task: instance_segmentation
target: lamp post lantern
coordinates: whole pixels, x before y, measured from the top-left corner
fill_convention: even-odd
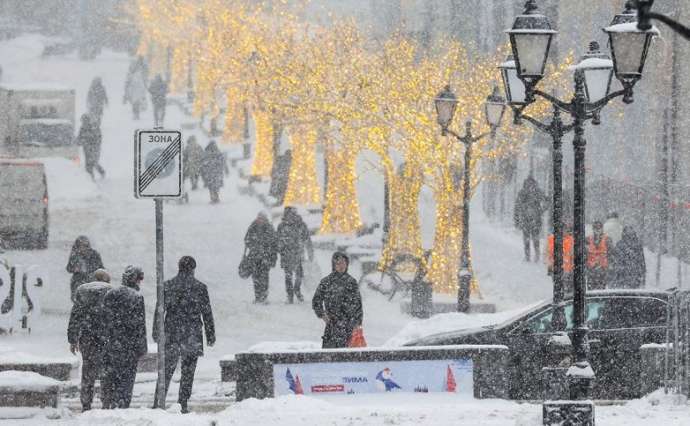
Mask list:
[[[458,276],[458,312],[468,312],[470,307],[470,290],[472,279],[472,273],[470,266],[469,233],[471,177],[470,168],[472,153],[472,144],[495,132],[503,115],[502,111],[497,114],[499,102],[504,109],[499,95],[487,98],[487,104],[485,108],[486,117],[491,129],[491,133],[485,133],[478,136],[473,136],[471,119],[465,122],[465,134],[461,136],[449,127],[452,122],[458,102],[457,96],[452,91],[448,84],[437,96],[434,100],[437,116],[437,121],[441,129],[443,136],[450,135],[463,144],[465,148],[464,159],[463,184],[463,206],[462,235],[460,265]],[[488,106],[490,98],[493,104]]]
[[[544,77],[545,68],[552,40],[557,31],[552,29],[549,19],[539,12],[535,0],[527,0],[523,14],[515,18],[512,28],[506,32],[509,36],[518,76],[528,88],[533,87]],[[528,90],[527,95],[527,102],[533,101]]]

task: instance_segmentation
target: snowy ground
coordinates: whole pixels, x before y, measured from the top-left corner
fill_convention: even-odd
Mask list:
[[[135,200],[132,194],[133,130],[152,124],[151,107],[139,123],[132,120],[129,107],[121,104],[125,75],[130,60],[125,54],[105,52],[93,62],[81,62],[73,55],[40,59],[44,38],[35,35],[0,43],[5,83],[50,82],[77,89],[77,118],[85,109],[85,98],[92,77],[102,76],[110,101],[103,120],[104,137],[102,163],[107,172],[106,180],[93,182],[79,165],[55,158],[46,161],[49,182],[51,233],[47,251],[11,251],[3,254],[12,264],[38,264],[47,268],[51,277],[40,299],[47,314],[33,319],[32,332],[0,337],[2,351],[17,351],[59,358],[71,357],[66,339],[67,318],[71,304],[69,298],[69,276],[64,269],[72,242],[79,235],[87,235],[116,279],[129,263],[143,266],[146,276],[142,289],[146,300],[149,329],[155,302],[155,254],[153,201]],[[237,266],[241,258],[244,232],[262,206],[256,200],[237,193],[238,176],[233,169],[222,192],[220,205],[210,205],[207,192],[192,192],[190,204],[165,203],[165,277],[174,276],[178,257],[189,254],[198,259],[197,277],[208,284],[216,322],[217,342],[199,362],[193,398],[221,397],[219,359],[265,341],[319,342],[323,324],[314,316],[309,303],[286,305],[282,273],[275,269],[271,272],[270,305],[254,305],[251,282],[238,279]],[[400,395],[388,400],[374,398],[322,400],[307,398],[283,398],[272,401],[245,401],[216,416],[191,415],[183,418],[142,410],[116,414],[96,412],[74,417],[64,413],[56,424],[190,424],[208,424],[215,418],[222,424],[312,424],[319,417],[321,424],[538,424],[541,407],[501,401],[456,401],[445,395],[413,396]],[[445,314],[426,322],[414,321],[400,312],[399,306],[365,290],[365,334],[370,345],[397,344],[426,332],[496,322],[514,314],[510,311],[549,297],[552,285],[541,264],[522,262],[522,245],[519,235],[506,225],[490,223],[482,216],[479,199],[474,203],[471,238],[474,264],[485,301],[495,303],[501,312],[495,315]],[[638,401],[626,408],[601,408],[602,424],[631,424],[634,412],[669,425],[675,423],[674,410],[658,408],[649,401]],[[134,391],[143,405],[153,394],[153,377],[142,376]],[[180,128],[182,124],[194,122],[175,107],[168,108],[166,127]],[[323,251],[316,254],[322,271],[328,271],[330,253]],[[358,265],[353,264],[351,273],[358,277]],[[309,301],[313,288],[306,288],[305,295]],[[208,139],[195,131],[203,144]],[[168,400],[175,399],[174,386]],[[366,190],[366,182],[357,186]]]

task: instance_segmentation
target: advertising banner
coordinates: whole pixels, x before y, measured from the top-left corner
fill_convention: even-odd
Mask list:
[[[289,364],[273,364],[274,389],[274,395],[307,394],[345,394],[400,392],[452,392],[473,397],[473,364],[470,358],[451,360],[425,360],[403,361],[317,363]]]

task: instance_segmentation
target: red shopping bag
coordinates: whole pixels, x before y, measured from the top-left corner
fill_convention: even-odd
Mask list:
[[[359,348],[367,346],[365,338],[363,332],[363,328],[360,326],[354,329],[351,337],[348,344],[349,348]]]

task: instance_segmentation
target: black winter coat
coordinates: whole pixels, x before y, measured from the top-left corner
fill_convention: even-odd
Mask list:
[[[275,266],[277,259],[277,244],[276,233],[271,223],[265,220],[260,222],[257,218],[250,226],[245,236],[244,240],[247,252],[247,256],[253,268],[252,270],[256,272],[269,269]]]
[[[204,152],[201,165],[201,176],[206,187],[211,190],[219,190],[223,185],[225,166],[225,156],[219,150],[214,143],[209,143]]]
[[[100,158],[102,139],[101,131],[98,125],[92,122],[88,122],[81,125],[77,139],[77,144],[83,147],[86,166],[95,166],[98,162]]]
[[[287,271],[294,271],[301,263],[305,248],[311,253],[313,249],[308,227],[300,216],[296,213],[292,213],[288,215],[284,215],[282,220],[277,229],[278,250],[281,257],[281,268]]]
[[[215,335],[214,322],[207,288],[205,284],[195,279],[193,274],[185,274],[179,273],[176,277],[164,283],[165,320],[164,324],[166,336],[166,346],[179,346],[183,354],[199,356],[203,355],[203,346],[202,325],[205,330],[207,344],[215,344]],[[153,337],[154,341],[158,341],[158,314],[154,315]]]
[[[80,285],[92,280],[92,274],[98,269],[104,268],[100,254],[95,250],[90,248],[84,253],[80,253],[73,250],[70,255],[66,268],[67,272],[72,273],[71,284],[70,282],[71,292],[71,297],[74,302],[75,292]]]
[[[317,317],[322,318],[327,315],[329,319],[326,325],[323,337],[323,348],[338,348],[347,347],[354,328],[362,324],[363,318],[362,300],[357,281],[346,272],[342,274],[334,271],[320,282],[313,297],[312,306]]]
[[[515,205],[514,212],[514,223],[517,228],[531,235],[537,234],[541,231],[542,225],[542,216],[545,211],[546,197],[535,181],[530,178],[526,178],[523,188],[519,191]]]
[[[108,330],[108,338],[106,346],[106,355],[117,360],[139,358],[147,353],[146,327],[144,298],[136,289],[119,285],[107,292],[104,298],[104,308]]]
[[[108,325],[103,303],[107,292],[114,287],[108,283],[96,281],[80,285],[76,290],[74,303],[71,310],[68,327],[68,342],[73,345],[78,344],[81,348],[86,346],[102,348],[105,344],[108,336]]]
[[[612,282],[612,286],[616,288],[643,288],[645,285],[646,267],[643,246],[634,232],[630,232],[627,226],[623,230],[623,235],[613,251],[611,268],[613,272]]]

